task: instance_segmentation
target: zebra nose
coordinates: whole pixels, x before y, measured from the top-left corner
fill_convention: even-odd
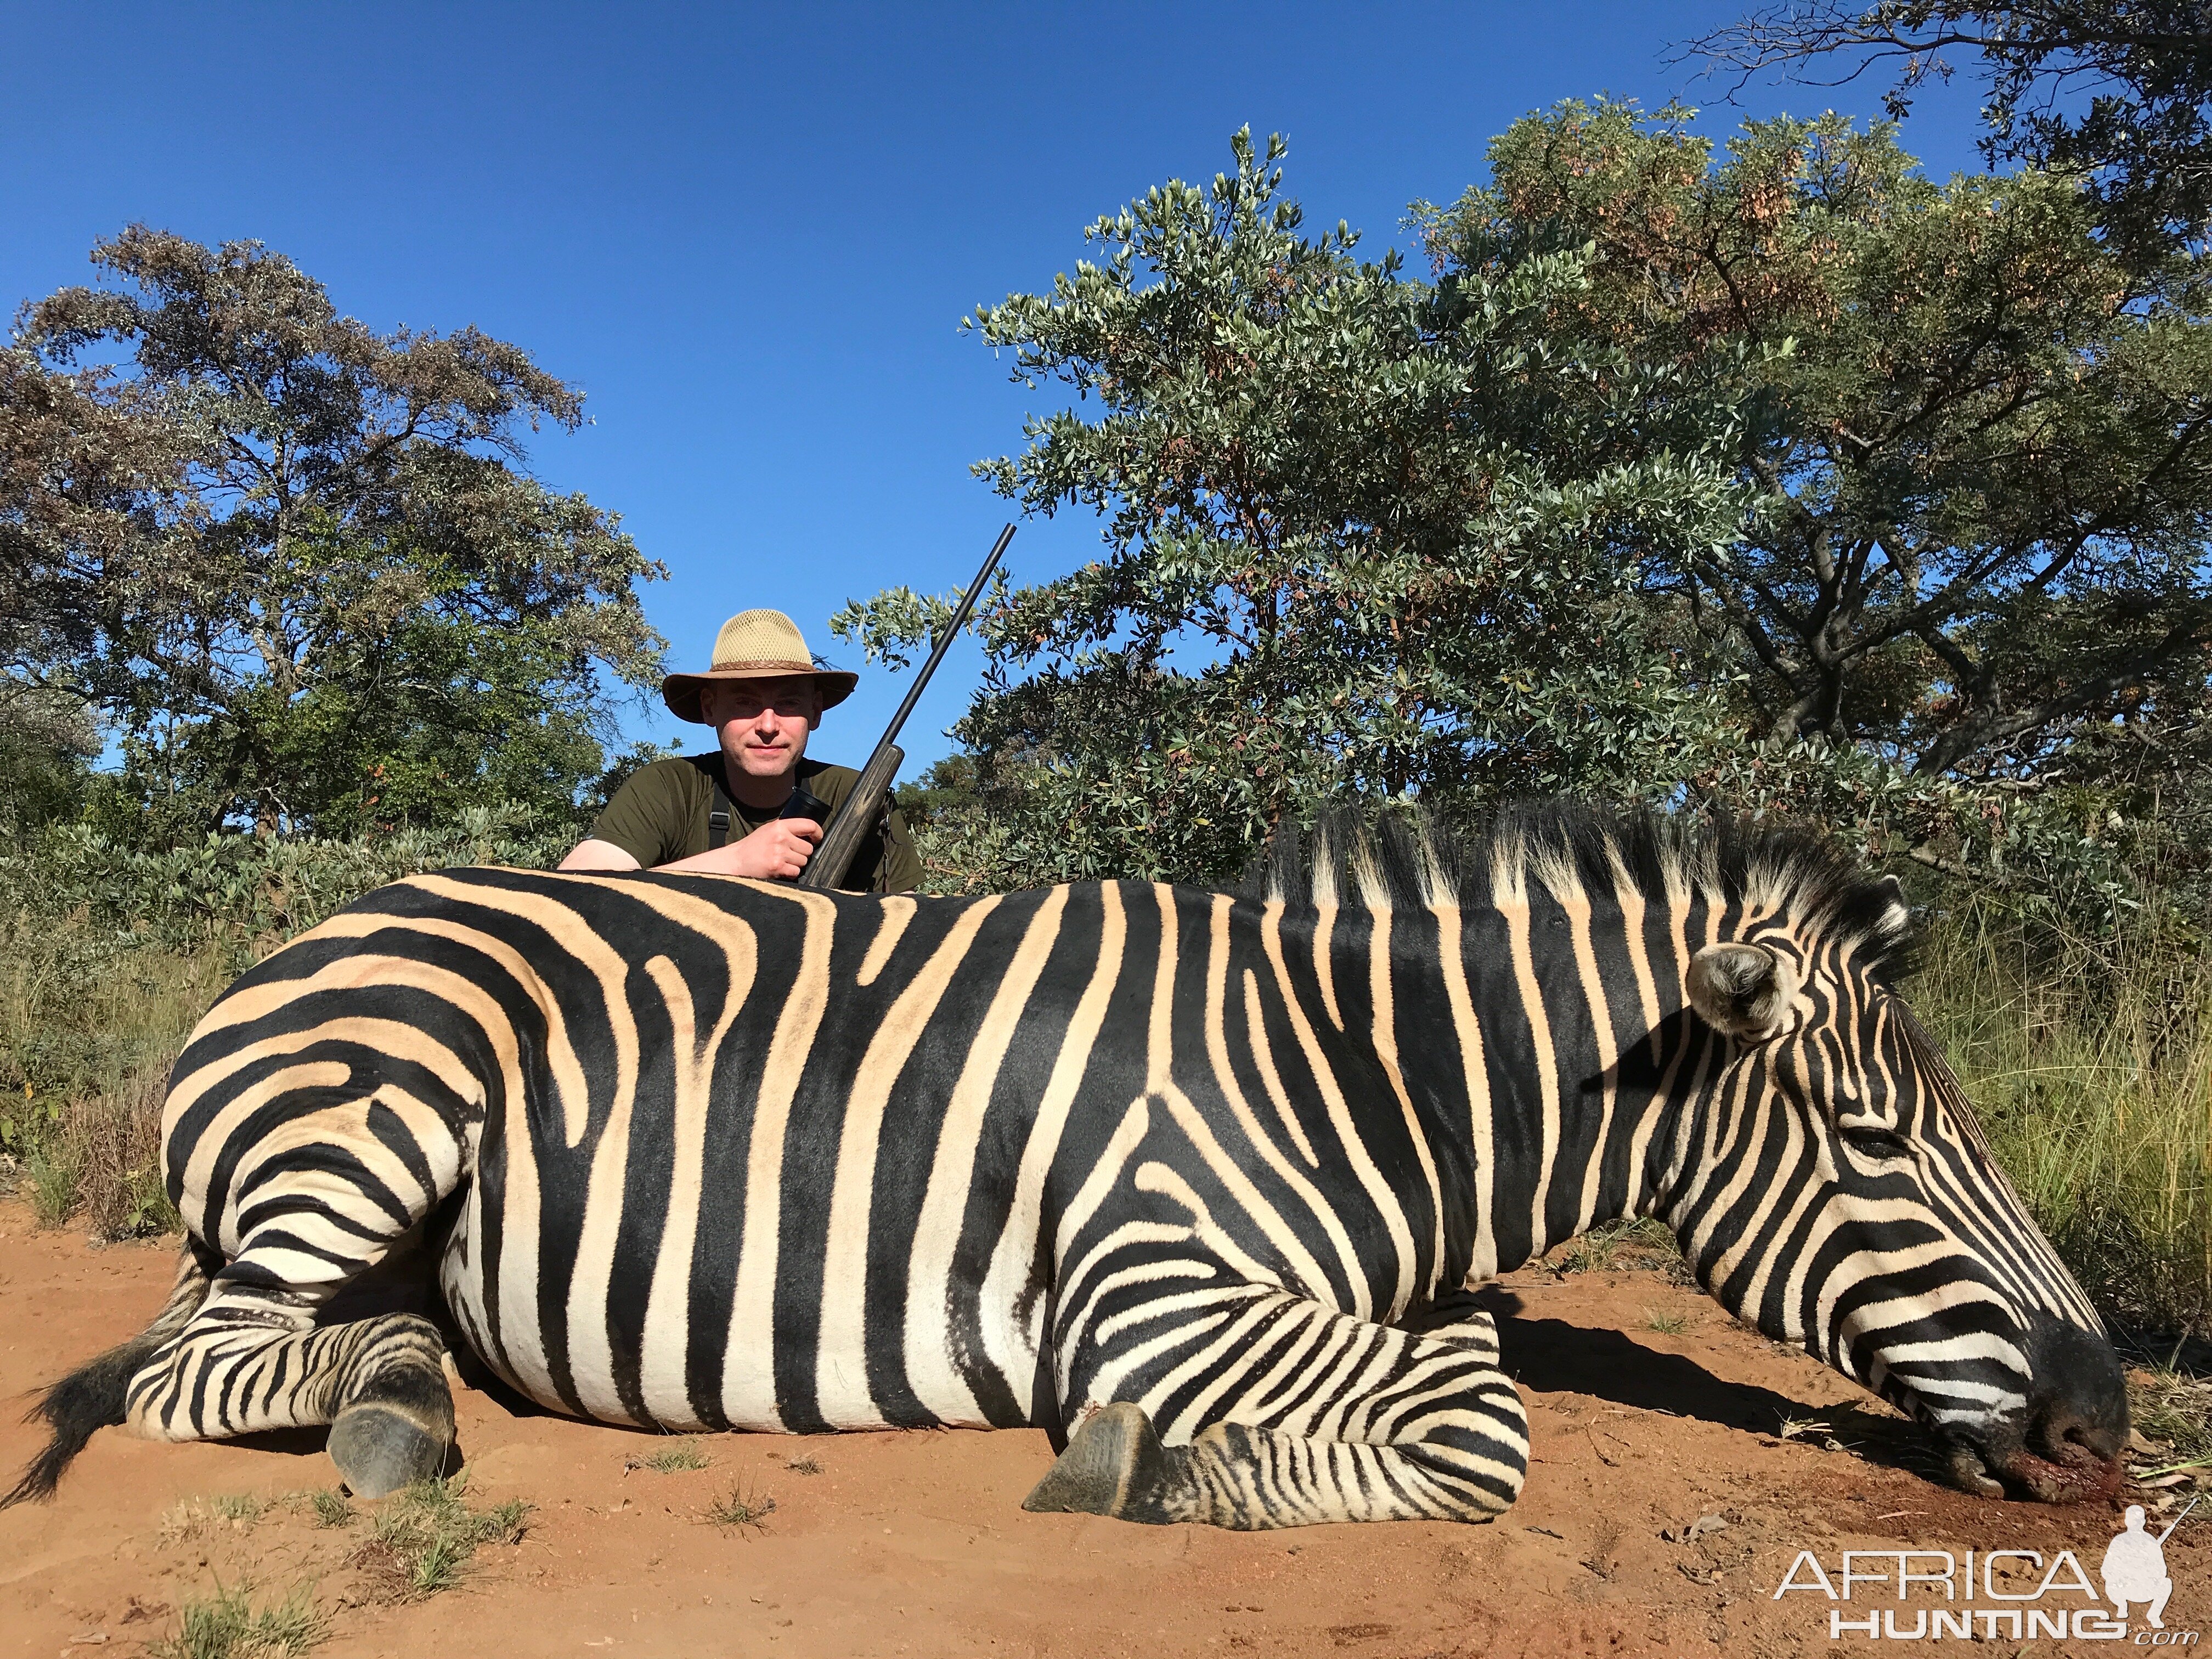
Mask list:
[[[2122,1368],[2110,1342],[2102,1335],[2046,1315],[2031,1317],[2025,1349],[2032,1368],[2025,1449],[2028,1456],[2066,1472],[2060,1486],[2105,1485],[2114,1474],[2129,1433],[2129,1410]]]

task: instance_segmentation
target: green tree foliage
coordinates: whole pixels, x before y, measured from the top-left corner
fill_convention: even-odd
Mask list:
[[[1310,238],[1279,188],[1279,139],[1261,156],[1240,133],[1234,170],[1204,187],[1172,181],[1088,231],[1105,255],[1039,294],[978,307],[970,326],[1031,387],[1057,381],[1088,406],[1031,419],[1024,452],[977,465],[995,490],[1038,514],[1084,507],[1103,516],[1108,556],[1063,579],[1001,594],[979,625],[992,657],[987,686],[958,731],[978,758],[965,863],[990,884],[1085,875],[1233,872],[1275,819],[1327,798],[1462,799],[1558,788],[1632,793],[1713,724],[1714,702],[1634,588],[1637,570],[1726,544],[1743,515],[1735,415],[1708,364],[1657,364],[1591,337],[1562,343],[1552,322],[1590,288],[1586,251],[1556,247],[1426,284],[1407,276],[1395,256],[1362,263],[1346,228]],[[897,589],[840,614],[837,632],[892,659],[945,617],[945,604]]]
[[[514,347],[471,330],[380,335],[335,311],[320,284],[255,242],[207,246],[137,226],[93,251],[103,284],[65,289],[24,308],[0,367],[0,653],[10,691],[72,699],[107,722],[126,763],[107,816],[160,840],[190,836],[242,815],[259,826],[335,833],[447,816],[462,806],[503,800],[564,811],[579,786],[600,772],[611,696],[653,679],[661,642],[642,617],[635,584],[663,574],[588,500],[551,494],[520,470],[520,428],[580,423],[580,397]]]
[[[66,817],[80,805],[100,746],[94,725],[82,703],[34,686],[0,684],[0,834],[20,842],[46,825]]]
[[[1851,80],[1869,69],[1896,71],[1884,100],[1892,117],[1901,117],[1928,79],[1949,79],[1959,61],[1972,64],[1985,88],[1986,155],[2087,182],[2104,230],[2120,248],[2157,258],[2177,240],[2197,239],[2212,220],[2212,59],[2202,0],[2021,0],[2001,5],[1960,0],[1787,0],[1691,43],[1682,51],[1744,81],[1771,69],[1834,68],[1837,80]]]
[[[1346,232],[1309,241],[1249,148],[1209,191],[1173,184],[1091,231],[1109,256],[1036,295],[979,309],[975,326],[1030,383],[1073,386],[1077,407],[1030,421],[1028,449],[978,471],[1033,513],[1087,506],[1103,514],[1110,556],[1061,580],[1001,595],[982,620],[991,676],[961,730],[975,766],[930,834],[988,882],[1115,871],[1217,875],[1238,866],[1270,822],[1327,797],[1417,795],[1439,805],[1556,789],[1809,816],[1848,829],[1872,853],[2105,906],[2148,834],[2212,847],[2203,724],[2212,647],[2212,336],[2194,260],[2124,257],[2101,238],[2083,191],[2045,174],[1925,180],[1887,125],[1751,123],[1717,156],[1682,112],[1572,103],[1519,122],[1492,147],[1492,181],[1444,209],[1416,204],[1433,277],[1355,259]],[[893,656],[944,617],[944,604],[898,589],[845,612],[840,630]]]
[[[2082,824],[2149,811],[2146,795],[2186,780],[2170,763],[2201,728],[2212,653],[2212,337],[2203,273],[2191,258],[2126,258],[2095,234],[2094,204],[2076,185],[2044,173],[1926,181],[1886,124],[1862,131],[1839,118],[1747,124],[1717,159],[1679,110],[1648,120],[1626,104],[1568,105],[1517,124],[1492,147],[1493,183],[1424,218],[1432,251],[1446,271],[1506,270],[1556,245],[1590,248],[1587,289],[1550,319],[1555,335],[1733,375],[1754,416],[1740,428],[1740,477],[1760,498],[1741,537],[1646,567],[1644,592],[1684,611],[1730,662],[1754,732],[1780,738],[1812,736],[1983,793],[1981,811],[2005,813],[2001,788],[2060,797]]]

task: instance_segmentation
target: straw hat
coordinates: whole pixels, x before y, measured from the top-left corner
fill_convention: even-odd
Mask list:
[[[857,685],[857,673],[817,669],[797,626],[782,611],[754,608],[728,618],[718,635],[709,671],[702,674],[669,674],[661,688],[667,708],[682,720],[707,724],[701,706],[701,693],[708,682],[809,678],[819,686],[824,710],[843,701]]]

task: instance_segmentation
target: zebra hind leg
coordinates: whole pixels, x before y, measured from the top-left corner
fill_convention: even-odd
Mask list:
[[[355,1338],[356,1349],[343,1362],[338,1395],[346,1401],[333,1414],[327,1449],[351,1492],[366,1498],[378,1498],[441,1472],[455,1433],[454,1407],[444,1367],[445,1341],[434,1326],[416,1316],[396,1315],[340,1328]]]
[[[1158,1322],[1120,1317],[1116,1334],[1149,1351],[1133,1375],[1108,1355],[1078,1353],[1074,1374],[1114,1380],[1116,1398],[1096,1403],[1024,1508],[1088,1512],[1153,1524],[1196,1521],[1240,1530],[1384,1518],[1487,1521],[1511,1505],[1525,1476],[1528,1452],[1526,1412],[1511,1382],[1497,1368],[1495,1328],[1478,1312],[1429,1337],[1380,1327],[1281,1292],[1249,1286],[1223,1299],[1229,1318],[1192,1318],[1188,1303],[1166,1316],[1188,1321],[1194,1335],[1186,1344],[1167,1342]]]
[[[405,1114],[357,1095],[297,1115],[286,1144],[238,1173],[218,1217],[186,1209],[196,1231],[237,1232],[237,1247],[191,1320],[130,1378],[126,1419],[149,1438],[180,1441],[330,1425],[329,1450],[348,1486],[361,1498],[377,1498],[441,1468],[455,1425],[442,1336],[428,1319],[401,1312],[318,1325],[317,1312],[385,1261],[459,1181],[461,1150],[441,1118],[418,1107]]]
[[[148,1358],[130,1379],[125,1413],[131,1426],[152,1439],[182,1441],[330,1425],[328,1450],[349,1490],[364,1499],[379,1498],[440,1471],[454,1432],[453,1404],[443,1367],[444,1340],[430,1321],[400,1312],[320,1328],[313,1323],[318,1297],[297,1286],[259,1285],[261,1253],[252,1241],[218,1276],[206,1303],[179,1334]]]

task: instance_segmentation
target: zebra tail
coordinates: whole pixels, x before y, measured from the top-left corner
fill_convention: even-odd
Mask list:
[[[175,1283],[163,1310],[143,1333],[96,1357],[52,1386],[27,1415],[27,1421],[44,1418],[52,1431],[48,1444],[25,1469],[15,1486],[0,1498],[0,1510],[24,1501],[50,1499],[64,1471],[100,1428],[124,1424],[130,1379],[195,1316],[209,1293],[211,1276],[201,1245],[188,1237],[180,1252]]]

